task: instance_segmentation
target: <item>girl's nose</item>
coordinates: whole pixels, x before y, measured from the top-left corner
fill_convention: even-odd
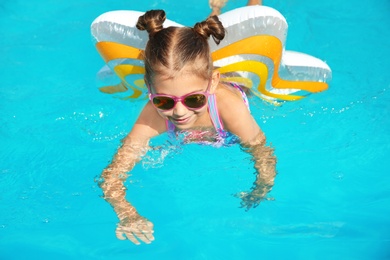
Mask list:
[[[177,116],[178,117],[185,115],[188,109],[180,102],[182,101],[178,101],[175,106],[173,110],[173,114]]]

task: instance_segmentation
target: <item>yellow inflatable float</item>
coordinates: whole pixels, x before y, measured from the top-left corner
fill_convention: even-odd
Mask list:
[[[218,46],[210,39],[210,43],[214,65],[221,73],[224,81],[235,82],[251,90],[254,95],[276,104],[282,102],[302,99],[309,94],[323,91],[328,88],[328,83],[331,78],[331,70],[327,64],[318,58],[302,53],[285,50],[285,43],[288,25],[284,17],[275,9],[264,6],[247,6],[224,13],[219,17],[227,32],[226,36]],[[144,12],[132,11],[113,11],[102,14],[94,20],[91,26],[91,32],[98,51],[107,64],[98,72],[98,77],[108,85],[100,87],[101,92],[112,94],[122,99],[130,99],[147,98],[147,89],[143,81],[144,69],[142,54],[149,38],[145,31],[139,31],[135,26],[139,17]],[[166,19],[163,27],[176,26],[184,26]]]

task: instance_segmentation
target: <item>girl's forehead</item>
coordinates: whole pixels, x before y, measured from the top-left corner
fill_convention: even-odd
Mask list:
[[[169,78],[165,75],[155,75],[154,79],[153,88],[156,93],[162,94],[183,95],[192,92],[199,91],[203,91],[207,88],[208,80],[193,73],[181,73]]]
[[[169,68],[160,64],[160,65],[156,67],[154,72],[153,79],[154,82],[179,78],[200,78],[207,79],[208,77],[209,72],[208,67],[206,63],[200,59],[191,62],[189,62],[179,69],[171,68]]]

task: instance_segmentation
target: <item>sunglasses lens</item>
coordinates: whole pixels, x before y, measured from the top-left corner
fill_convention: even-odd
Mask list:
[[[192,108],[200,108],[204,106],[206,104],[207,100],[206,96],[202,94],[196,94],[188,96],[184,99],[184,103],[187,107]]]
[[[173,108],[175,104],[175,100],[169,97],[154,97],[153,100],[153,104],[159,109],[164,110],[168,110]]]

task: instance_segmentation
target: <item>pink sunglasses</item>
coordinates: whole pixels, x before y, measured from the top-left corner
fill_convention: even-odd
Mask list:
[[[207,88],[205,92],[196,92],[187,94],[180,97],[175,96],[171,95],[159,94],[151,94],[151,87],[147,84],[149,91],[149,98],[154,106],[159,110],[168,111],[173,109],[179,101],[189,110],[196,110],[204,107],[207,103],[208,98],[209,94],[209,89],[211,84],[211,80],[210,78]]]

